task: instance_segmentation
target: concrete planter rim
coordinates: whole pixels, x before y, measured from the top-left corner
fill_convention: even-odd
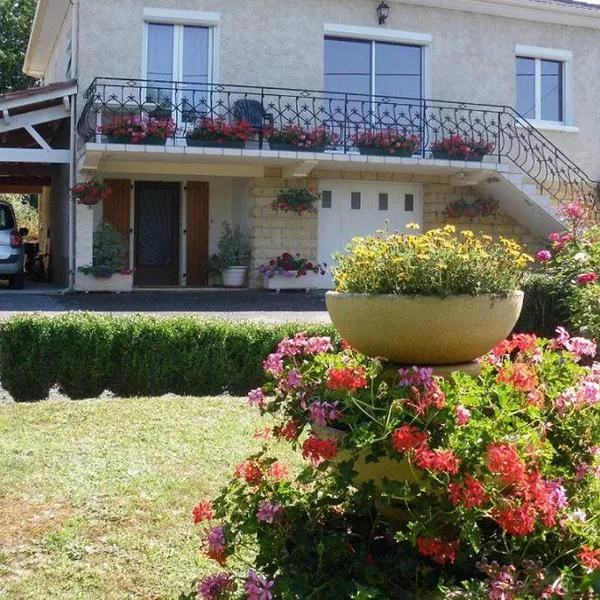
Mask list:
[[[326,295],[341,297],[355,298],[359,299],[376,298],[393,299],[391,298],[404,299],[422,299],[426,298],[432,300],[437,298],[441,301],[452,299],[458,299],[491,298],[505,299],[514,295],[520,296],[524,296],[523,290],[515,290],[505,293],[489,293],[470,295],[472,294],[461,294],[445,296],[446,297],[432,295],[412,294],[382,294],[368,293],[340,292],[333,290],[329,290]]]

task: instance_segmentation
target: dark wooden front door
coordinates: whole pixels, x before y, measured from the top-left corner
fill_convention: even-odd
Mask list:
[[[175,286],[179,284],[179,233],[180,211],[180,185],[176,183],[136,182],[135,191],[135,265],[134,283],[140,286]]]
[[[209,184],[205,182],[193,182],[189,181],[187,187],[187,286],[203,286],[207,284],[208,280],[209,240]]]

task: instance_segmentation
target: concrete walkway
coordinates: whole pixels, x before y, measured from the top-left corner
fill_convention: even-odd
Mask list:
[[[316,291],[307,293],[295,291],[277,293],[264,291],[235,290],[231,291],[216,290],[188,291],[138,291],[128,294],[76,294],[49,295],[0,290],[0,321],[22,313],[38,313],[54,315],[72,311],[84,311],[125,315],[140,313],[159,316],[190,315],[201,317],[223,318],[232,321],[255,321],[271,323],[298,322],[315,323],[330,323],[323,292]]]

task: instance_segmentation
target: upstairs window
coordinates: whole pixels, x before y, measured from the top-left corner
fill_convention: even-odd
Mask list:
[[[565,123],[565,63],[560,60],[521,56],[516,57],[516,109],[521,115],[530,120],[561,123]]]
[[[211,79],[211,63],[209,59],[211,52],[211,29],[207,27],[153,23],[147,23],[146,78],[148,82],[147,99],[158,103],[171,102],[176,105],[194,106],[194,98],[198,92],[206,93],[206,85]],[[175,86],[170,82],[177,82],[182,85]]]

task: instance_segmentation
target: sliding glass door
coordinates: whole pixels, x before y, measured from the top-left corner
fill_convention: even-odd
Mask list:
[[[332,121],[337,129],[352,128],[401,126],[402,117],[400,113],[405,113],[407,105],[419,107],[423,88],[423,51],[421,46],[355,39],[325,37],[324,69],[324,89],[328,98],[332,98],[328,103]]]

